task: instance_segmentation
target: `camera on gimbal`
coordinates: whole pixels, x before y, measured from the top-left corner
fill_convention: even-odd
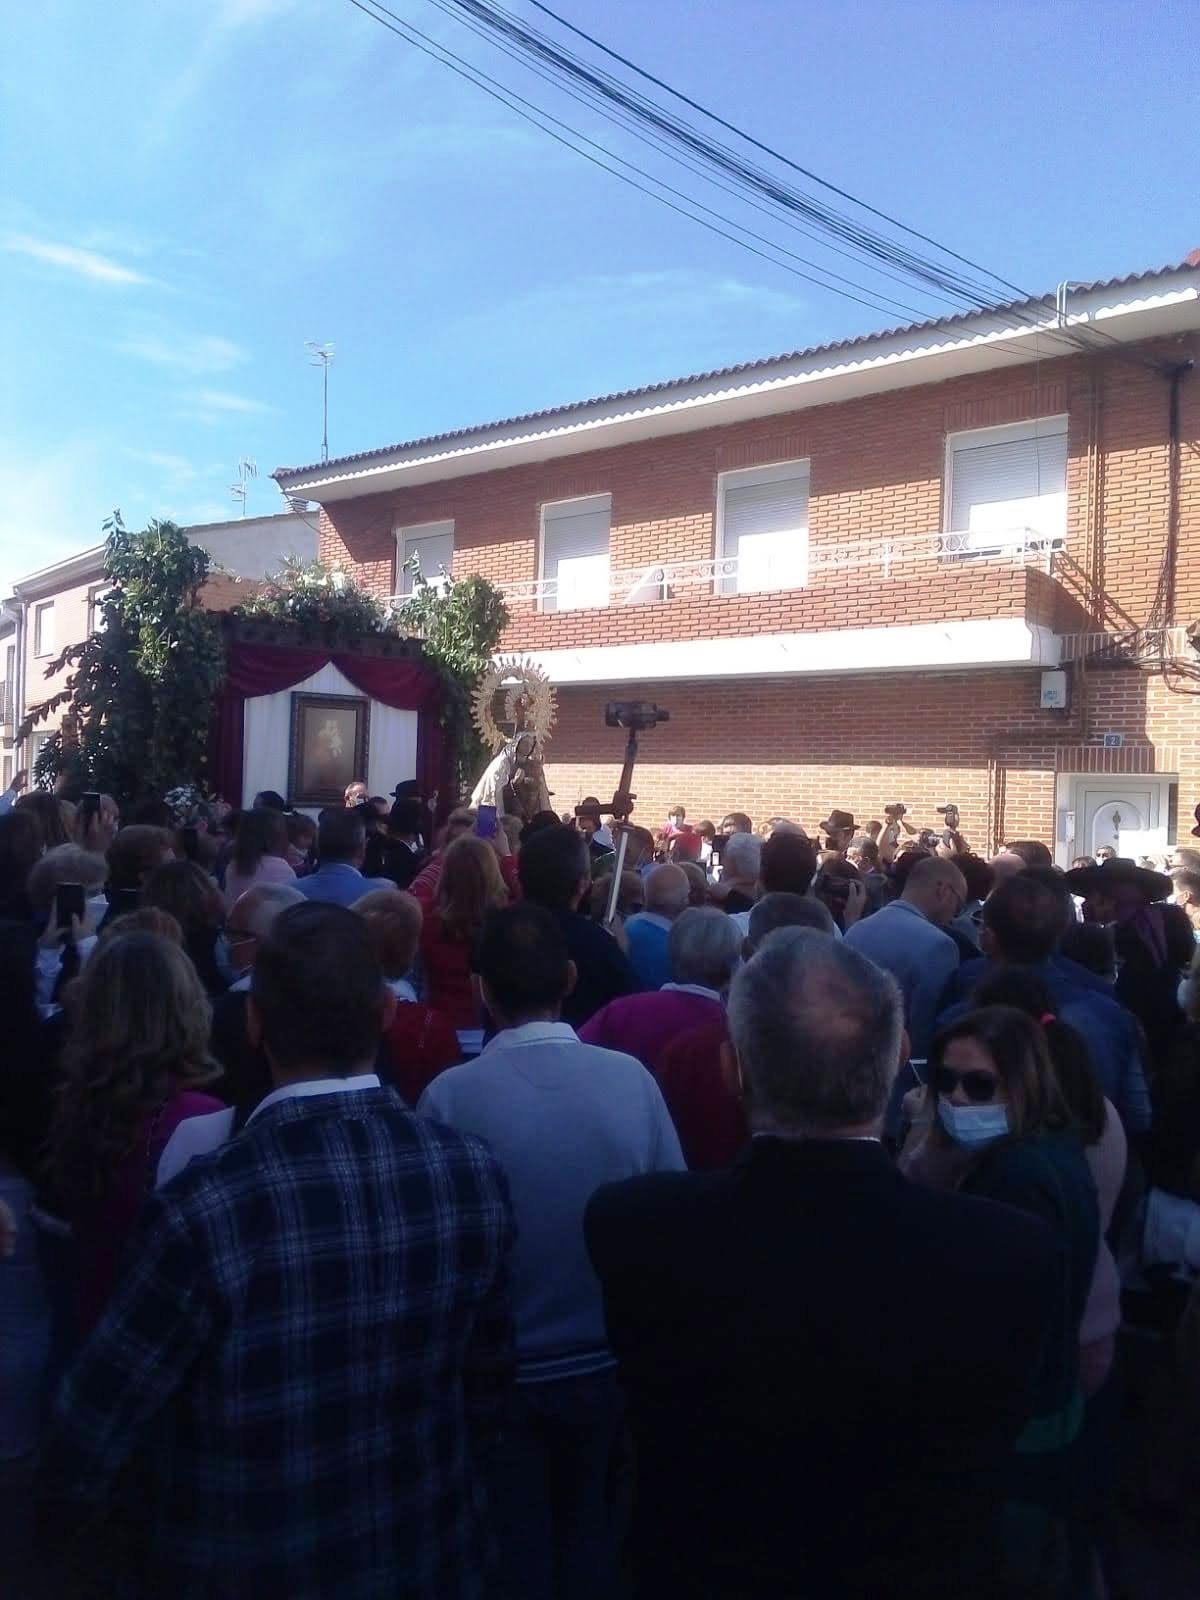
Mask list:
[[[605,724],[609,727],[620,727],[630,731],[644,731],[670,719],[670,713],[652,703],[640,701],[608,702],[605,711]]]
[[[905,815],[907,808],[902,802],[884,806],[884,814],[892,820],[896,820]]]

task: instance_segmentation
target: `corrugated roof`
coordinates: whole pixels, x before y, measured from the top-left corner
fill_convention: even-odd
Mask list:
[[[1056,298],[1051,294],[1025,298],[876,331],[669,380],[417,438],[296,467],[278,467],[271,475],[276,479],[330,471],[405,451],[446,444],[483,432],[562,417],[600,405],[646,397],[691,385],[764,370],[782,363],[850,350],[879,340],[908,335],[935,328],[954,326],[986,316],[1013,312],[1037,306],[1052,307]],[[1088,283],[1072,282],[1073,293],[1095,292],[1158,279],[1197,264],[1194,252],[1182,262]]]

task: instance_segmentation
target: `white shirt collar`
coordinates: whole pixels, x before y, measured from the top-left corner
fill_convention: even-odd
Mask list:
[[[372,1072],[354,1075],[346,1078],[333,1078],[318,1080],[307,1080],[287,1084],[277,1088],[264,1097],[247,1119],[247,1124],[269,1107],[287,1099],[358,1091],[380,1087],[380,1079]]]
[[[245,993],[250,991],[252,980],[252,970],[248,970],[242,974],[231,984],[228,992],[233,993]]]
[[[662,985],[660,991],[672,991],[706,997],[718,1003],[723,1003],[721,994],[711,988],[695,984],[670,982]]]
[[[561,1022],[536,1021],[504,1030],[491,1039],[481,1052],[481,1056],[499,1050],[524,1047],[533,1044],[551,1042],[561,1044],[576,1044],[580,1042],[574,1029],[568,1024]]]

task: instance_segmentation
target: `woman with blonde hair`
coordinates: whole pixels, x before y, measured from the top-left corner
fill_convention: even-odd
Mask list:
[[[429,1002],[435,1010],[444,1013],[456,1029],[475,1029],[482,1024],[481,1006],[471,971],[471,951],[489,909],[508,904],[509,898],[494,847],[488,842],[473,835],[459,836],[446,850],[432,908],[423,925],[421,945]]]
[[[102,944],[83,971],[74,998],[74,1024],[64,1060],[65,1080],[50,1139],[54,1189],[74,1230],[79,1263],[78,1302],[80,1332],[88,1332],[100,1318],[112,1290],[120,1257],[145,1196],[153,1187],[159,1155],[178,1124],[189,1117],[222,1109],[220,1101],[198,1090],[221,1075],[208,1053],[211,1007],[192,963],[180,948],[151,933],[131,933]]]

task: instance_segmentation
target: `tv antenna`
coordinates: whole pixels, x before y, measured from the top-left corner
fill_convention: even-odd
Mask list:
[[[321,367],[323,375],[323,428],[321,461],[325,462],[329,460],[328,439],[328,397],[329,367],[334,355],[334,345],[328,342],[322,343],[308,339],[304,344],[310,355],[310,365]]]
[[[234,502],[240,503],[241,510],[240,515],[245,518],[246,513],[248,489],[248,481],[257,476],[257,465],[252,459],[242,458],[238,464],[238,481],[229,489]]]

